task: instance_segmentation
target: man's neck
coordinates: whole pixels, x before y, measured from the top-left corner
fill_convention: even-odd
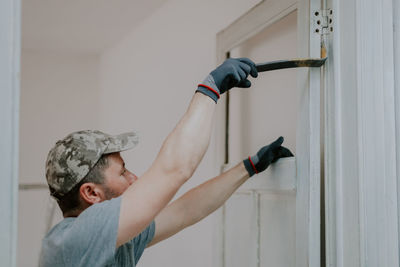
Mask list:
[[[77,217],[86,209],[92,205],[88,203],[81,203],[80,207],[73,210],[67,211],[64,214],[63,212],[63,216],[64,218],[71,217]]]
[[[73,210],[75,211],[70,211],[63,213],[63,217],[65,218],[70,217],[78,217],[83,210]]]

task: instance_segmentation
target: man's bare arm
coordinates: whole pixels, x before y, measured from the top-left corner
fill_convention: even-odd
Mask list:
[[[157,215],[155,220],[156,224],[156,230],[154,238],[148,246],[153,245],[171,236],[185,228],[196,223],[220,207],[249,177],[249,175],[244,166],[243,161],[234,167],[220,175],[192,189],[166,207]]]
[[[169,202],[183,183],[189,179],[201,160],[208,146],[212,127],[212,120],[215,110],[215,103],[208,97],[200,93],[196,93],[191,102],[188,109],[180,121],[164,142],[160,151],[152,165],[135,184],[127,189],[122,196],[117,241],[117,247],[127,242],[140,233]]]

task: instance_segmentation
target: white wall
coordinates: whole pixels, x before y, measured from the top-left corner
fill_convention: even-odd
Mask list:
[[[44,166],[48,151],[58,139],[65,137],[70,132],[82,129],[99,128],[98,63],[98,57],[94,55],[72,55],[50,54],[42,52],[23,51],[21,67],[21,100],[20,123],[20,183],[41,183],[46,184]],[[45,233],[45,217],[49,202],[49,194],[47,189],[41,190],[19,191],[18,258],[18,266],[37,266],[41,240]],[[59,221],[61,216],[59,211],[55,221]]]
[[[243,1],[169,1],[139,25],[132,25],[132,32],[103,53],[100,57],[88,54],[52,54],[47,51],[22,51],[22,68],[20,142],[20,183],[45,183],[44,164],[47,153],[56,140],[75,130],[96,128],[114,134],[135,129],[141,133],[141,144],[134,150],[123,153],[129,169],[139,175],[149,167],[159,150],[163,140],[176,124],[188,105],[197,85],[216,65],[216,34],[260,1],[259,0]],[[146,251],[140,263],[142,266],[211,266],[213,259],[213,241],[214,221],[211,217],[196,225]],[[45,218],[49,198],[47,190],[19,191],[18,266],[36,266],[39,254],[41,240],[45,230]],[[208,152],[193,179],[186,184],[178,194],[180,195],[192,187],[218,174],[219,170],[212,141]],[[57,222],[62,218],[59,211],[53,223]]]
[[[171,131],[185,110],[198,84],[216,66],[216,34],[260,1],[230,1],[226,0],[214,1],[191,1],[175,0],[168,2],[140,24],[120,42],[102,54],[100,66],[102,116],[102,122],[108,132],[117,133],[131,129],[139,130],[141,134],[141,143],[136,150],[124,153],[128,167],[139,176],[149,167],[167,134]],[[147,250],[138,266],[212,266],[214,218],[211,216],[198,224]],[[177,194],[180,195],[190,188],[218,174],[219,168],[212,141],[209,150],[195,175]]]
[[[22,59],[21,106],[20,166],[20,182],[40,182],[44,176],[44,164],[48,150],[55,144],[55,138],[61,139],[74,130],[96,128],[99,124],[99,106],[97,65],[98,57],[87,55],[66,55],[29,52],[23,50]]]

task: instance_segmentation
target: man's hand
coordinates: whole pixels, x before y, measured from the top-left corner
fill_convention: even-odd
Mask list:
[[[272,163],[276,162],[279,158],[286,157],[292,157],[293,155],[290,150],[282,146],[281,145],[284,139],[283,137],[279,137],[278,139],[269,145],[262,147],[257,153],[257,154],[244,160],[244,164],[250,176],[263,171]]]
[[[251,82],[247,78],[249,74],[255,78],[258,76],[258,73],[254,62],[247,58],[241,58],[235,59],[232,58],[225,60],[225,62],[218,67],[207,76],[203,83],[198,85],[198,89],[196,91],[200,92],[212,98],[216,103],[220,96],[220,94],[225,92],[234,87],[247,88],[251,86]]]

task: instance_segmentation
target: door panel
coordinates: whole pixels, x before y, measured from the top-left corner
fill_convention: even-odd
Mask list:
[[[238,89],[230,91],[232,100],[230,107],[231,116],[230,121],[233,127],[230,132],[230,138],[231,150],[240,143],[240,150],[232,151],[232,157],[238,156],[242,158],[252,154],[262,146],[274,140],[281,135],[285,137],[285,145],[294,152],[295,147],[297,114],[296,79],[296,69],[288,69],[275,71],[259,73],[259,77],[252,80],[253,86],[249,89]],[[293,58],[297,57],[297,12],[293,12],[277,22],[273,24],[231,51],[231,57],[248,57],[257,63],[275,60]],[[239,108],[235,105],[239,102]]]
[[[256,238],[252,230],[254,222],[255,214],[252,195],[249,192],[244,194],[237,194],[231,197],[230,201],[226,204],[226,211],[225,215],[226,225],[225,231],[226,231],[225,239],[226,249],[226,257],[225,261],[227,266],[237,267],[246,266],[251,262],[255,260],[256,243],[252,241]],[[241,251],[241,254],[236,252]]]
[[[280,192],[278,193],[260,194],[260,262],[261,262],[260,266],[295,266],[295,259],[294,255],[295,251],[295,207],[296,209],[294,192],[286,193]]]
[[[296,170],[294,158],[280,159],[276,164],[271,165],[267,171],[253,177],[240,188],[225,205],[224,230],[224,260],[225,266],[294,266],[296,251]],[[270,143],[281,135],[285,137],[285,145],[295,153],[296,130],[298,114],[298,109],[296,93],[297,84],[297,73],[295,69],[260,73],[258,79],[252,79],[253,86],[249,89],[236,89],[230,91],[229,142],[229,158],[231,163],[239,161],[257,152],[259,148]],[[248,57],[257,63],[268,61],[297,57],[297,12],[295,11],[269,26],[240,45],[231,50],[231,57]]]

